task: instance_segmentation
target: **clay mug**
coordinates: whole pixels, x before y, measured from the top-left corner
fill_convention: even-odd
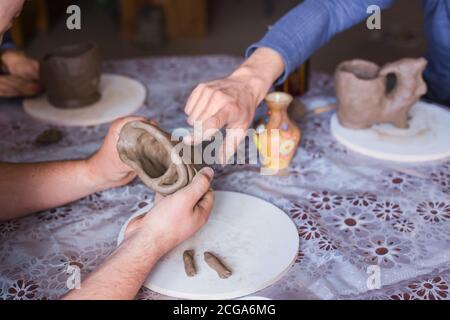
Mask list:
[[[96,102],[101,98],[100,89],[101,67],[101,61],[99,51],[97,47],[93,42],[70,45],[61,47],[47,54],[40,62],[40,78],[47,92],[50,103],[56,107],[65,109],[85,107]]]
[[[378,123],[390,123],[398,128],[408,128],[409,109],[426,93],[427,87],[421,75],[428,62],[424,59],[405,58],[398,61],[380,67],[374,63],[362,60],[345,61],[337,67],[335,75],[335,82],[337,102],[337,112],[340,123],[345,127],[355,129],[369,128]]]

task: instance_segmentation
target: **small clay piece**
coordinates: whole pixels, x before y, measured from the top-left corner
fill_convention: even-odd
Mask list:
[[[99,89],[101,73],[101,61],[98,49],[95,44],[90,43],[79,44],[61,47],[48,54],[41,60],[40,67],[40,78],[47,91],[49,102],[56,107],[65,109],[70,108],[78,108],[90,105],[100,100],[101,96]]]
[[[204,259],[205,261],[208,265],[209,266],[216,271],[220,278],[225,279],[231,276],[232,275],[232,271],[227,268],[217,256],[210,252],[204,252]]]
[[[427,87],[421,75],[428,62],[422,58],[415,59],[407,58],[395,62],[387,64],[381,68],[376,64],[362,60],[352,60],[341,63],[337,68],[335,75],[335,81],[337,101],[337,112],[339,120],[342,126],[353,129],[360,129],[369,128],[378,123],[390,123],[398,128],[408,128],[409,109],[426,93]]]
[[[49,129],[48,129],[43,132],[35,139],[34,143],[37,145],[44,146],[57,143],[62,139],[63,135],[61,131],[57,129],[53,128]]]
[[[196,275],[196,269],[194,261],[194,250],[187,250],[183,252],[183,257],[184,267],[186,274],[188,277],[192,277]]]
[[[131,121],[122,128],[117,145],[119,156],[122,161],[136,171],[143,183],[153,190],[163,195],[168,195],[173,193],[189,184],[192,180],[194,176],[201,167],[201,165],[194,165],[192,158],[195,152],[194,147],[185,147],[191,149],[191,157],[188,159],[176,152],[173,148],[180,142],[171,140],[171,136],[160,128],[148,122],[140,121]]]

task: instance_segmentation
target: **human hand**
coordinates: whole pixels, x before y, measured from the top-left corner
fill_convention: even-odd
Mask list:
[[[101,189],[105,189],[124,185],[128,183],[136,177],[136,173],[127,165],[121,161],[118,154],[117,147],[117,142],[122,128],[127,122],[139,120],[142,121],[147,121],[153,124],[157,124],[142,117],[131,116],[129,117],[119,118],[113,122],[108,132],[100,149],[87,160],[88,171],[92,181]]]
[[[8,73],[15,76],[31,81],[39,81],[39,65],[38,61],[27,56],[23,53],[19,51],[15,50],[7,50],[2,54],[1,59],[3,65]]]
[[[240,142],[245,138],[246,132],[253,119],[256,108],[263,99],[275,80],[281,75],[284,67],[284,62],[278,53],[268,48],[258,48],[248,60],[229,76],[223,79],[200,84],[194,89],[187,102],[185,112],[188,116],[188,124],[202,123],[202,134],[199,138],[195,134],[186,136],[184,142],[198,144],[203,140],[208,139],[218,130],[224,127],[228,129],[223,145],[219,150],[218,161],[224,164],[235,152]]]
[[[20,77],[12,75],[0,75],[0,97],[12,98],[13,97],[23,97],[32,96],[40,92],[41,86],[37,82],[24,79]]]
[[[125,240],[135,236],[147,243],[157,243],[161,254],[163,255],[194,234],[205,224],[212,210],[214,199],[214,194],[210,187],[210,183],[215,173],[211,168],[207,167],[199,171],[195,176],[189,185],[173,194],[159,199],[149,213],[142,217],[134,219],[128,226],[125,235]]]

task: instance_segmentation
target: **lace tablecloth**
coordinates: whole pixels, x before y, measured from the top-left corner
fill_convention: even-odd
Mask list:
[[[286,276],[272,286],[255,294],[276,299],[320,298],[325,299],[448,299],[450,276],[450,161],[419,165],[404,165],[378,161],[355,154],[336,142],[330,134],[329,125],[330,113],[309,116],[299,125],[303,133],[302,143],[286,176],[260,176],[258,167],[253,165],[229,166],[216,172],[214,189],[241,192],[265,199],[283,209],[296,222],[301,240],[298,259]],[[128,186],[93,194],[72,204],[38,213],[25,218],[0,224],[0,299],[55,299],[67,292],[68,266],[80,267],[84,277],[99,265],[114,250],[119,229],[129,216],[139,208],[153,200],[153,194],[136,179]],[[136,113],[158,120],[167,130],[186,125],[183,109],[187,97],[198,82],[224,76],[241,62],[240,58],[221,56],[143,59],[107,62],[104,67],[107,72],[129,75],[142,81],[149,90],[146,104]],[[65,136],[59,143],[45,147],[36,146],[33,142],[38,135],[50,126],[36,121],[25,115],[18,101],[9,101],[0,105],[0,161],[24,162],[86,157],[98,148],[109,125],[75,128],[60,128]],[[307,97],[333,95],[333,84],[329,76],[314,74]],[[142,299],[169,299],[143,288],[136,298]],[[380,279],[382,288],[370,279]]]

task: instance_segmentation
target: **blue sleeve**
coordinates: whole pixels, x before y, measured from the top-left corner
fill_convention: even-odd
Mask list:
[[[303,3],[297,6],[280,19],[267,33],[260,41],[250,46],[246,52],[246,57],[250,56],[258,47],[268,47],[278,52],[283,58],[285,65],[285,70],[282,76],[277,80],[276,84],[280,84],[286,79],[288,75],[311,56],[314,52],[322,46],[336,34],[358,23],[368,17],[367,8],[371,5],[377,5],[382,9],[389,7],[396,0],[305,0]]]
[[[3,42],[1,43],[0,50],[15,49],[16,47],[13,41],[9,32],[4,33]]]

